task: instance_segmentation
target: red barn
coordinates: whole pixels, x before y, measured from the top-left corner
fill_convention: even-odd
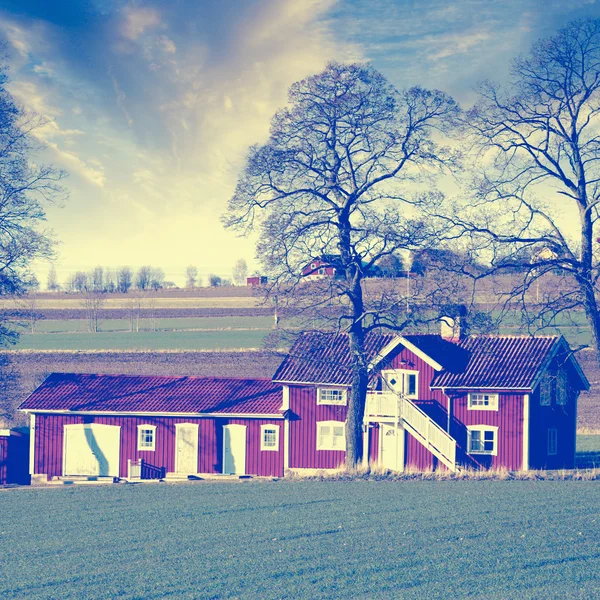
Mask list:
[[[270,380],[53,374],[20,407],[30,414],[33,444],[32,473],[36,479],[75,475],[128,477],[140,458],[156,478],[166,474],[190,475],[224,473],[282,477],[286,472],[339,468],[345,462],[345,424],[352,377],[348,336],[330,333],[303,333]],[[371,370],[364,421],[363,454],[372,464],[395,470],[474,469],[503,468],[515,470],[574,467],[577,395],[590,386],[563,337],[475,336],[462,338],[452,329],[447,336],[421,335],[369,334],[364,342]]]
[[[185,475],[222,473],[244,475],[283,476],[282,387],[267,380],[221,379],[194,377],[166,377],[105,375],[53,374],[22,404],[21,409],[30,414],[33,443],[32,475],[39,479],[67,476],[130,477],[129,466],[141,459],[158,473],[162,472]]]

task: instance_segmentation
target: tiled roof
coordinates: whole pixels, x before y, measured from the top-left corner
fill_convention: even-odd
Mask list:
[[[420,335],[402,335],[404,339],[414,345],[440,365],[446,370],[453,372],[461,371],[464,367],[468,359],[468,353],[458,345],[441,337],[440,335],[428,334]]]
[[[348,335],[331,333],[315,332],[305,332],[299,336],[292,348],[277,370],[273,378],[274,381],[286,382],[347,385],[351,385],[352,379],[351,367],[352,361]],[[374,358],[378,352],[393,340],[395,336],[391,334],[385,334],[371,333],[366,336],[365,347],[368,361]]]
[[[188,414],[207,413],[232,414],[279,414],[282,404],[282,387],[267,379],[237,379],[194,377],[164,377],[117,375],[66,374],[54,373],[21,404],[20,409],[31,410],[58,410],[104,412],[184,413]]]
[[[489,388],[512,389],[530,389],[546,359],[561,338],[557,336],[474,336],[465,338],[458,343],[459,347],[469,355],[461,370],[453,372],[446,370],[437,373],[431,384],[431,388]]]

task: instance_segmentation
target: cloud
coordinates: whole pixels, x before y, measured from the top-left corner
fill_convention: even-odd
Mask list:
[[[130,7],[125,10],[124,15],[124,20],[121,28],[121,32],[124,37],[134,42],[149,29],[153,29],[161,23],[159,13],[155,9],[147,7],[143,8],[138,8]]]

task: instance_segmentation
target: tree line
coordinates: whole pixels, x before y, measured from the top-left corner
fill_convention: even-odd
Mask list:
[[[77,271],[71,274],[63,285],[60,284],[55,266],[53,264],[48,273],[46,283],[46,290],[54,292],[63,291],[75,293],[97,292],[102,293],[117,293],[126,294],[133,290],[146,291],[177,287],[174,282],[165,279],[165,274],[162,268],[146,265],[135,271],[129,266],[114,268],[98,266],[88,271]],[[227,279],[215,274],[208,274],[207,283],[209,287],[214,287],[234,284],[239,285],[245,285],[248,268],[245,259],[239,259],[234,265],[231,279]],[[202,286],[204,280],[198,276],[198,267],[189,264],[185,272],[185,289],[191,289]],[[24,289],[32,290],[38,288],[39,284],[35,278],[31,278]]]

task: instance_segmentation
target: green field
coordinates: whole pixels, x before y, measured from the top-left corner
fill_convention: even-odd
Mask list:
[[[250,481],[240,483],[128,484],[100,487],[24,488],[0,491],[2,558],[0,562],[0,597],[5,598],[362,598],[597,598],[600,581],[600,482],[544,481],[328,481]]]
[[[236,349],[261,348],[265,337],[270,330],[237,330],[171,331],[108,332],[88,333],[23,334],[14,349],[49,350],[167,350],[213,350]]]
[[[204,330],[221,329],[270,329],[273,324],[273,317],[245,317],[234,316],[230,317],[166,318],[158,318],[154,320],[145,318],[139,320],[139,330],[189,330],[200,329]],[[88,321],[83,319],[49,319],[36,321],[35,334],[55,333],[89,332]],[[104,332],[130,332],[130,322],[126,319],[100,319],[100,330]],[[30,331],[26,324],[20,329],[25,335]]]

